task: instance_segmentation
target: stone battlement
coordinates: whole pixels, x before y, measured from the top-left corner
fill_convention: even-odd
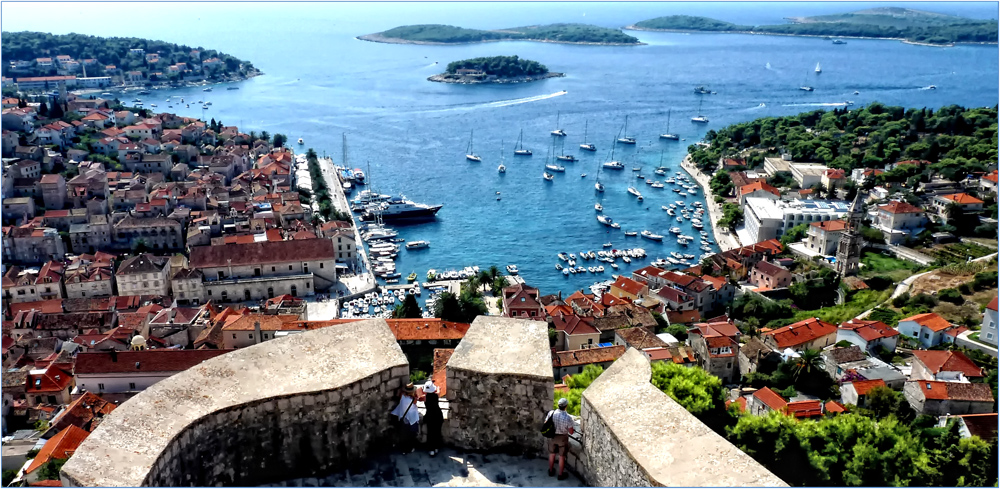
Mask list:
[[[388,414],[410,372],[405,358],[385,320],[377,319],[339,325],[277,339],[222,355],[158,383],[125,403],[104,419],[61,470],[63,486],[175,486],[258,485],[333,474],[385,453],[391,445],[393,430]],[[784,486],[783,482],[715,433],[650,383],[650,365],[644,356],[631,349],[584,392],[581,423],[582,444],[574,444],[570,466],[590,485]],[[446,367],[449,414],[444,433],[446,445],[475,452],[540,456],[547,452],[538,428],[552,405],[551,359],[545,322],[481,316],[475,320]]]

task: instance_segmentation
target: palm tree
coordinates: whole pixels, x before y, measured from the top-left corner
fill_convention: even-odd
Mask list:
[[[491,280],[495,281],[497,277],[501,276],[501,272],[497,265],[492,265],[489,269],[489,273],[491,277]]]
[[[816,372],[823,370],[825,365],[819,350],[806,349],[800,355],[795,361],[793,369],[796,381],[804,375],[808,376]]]

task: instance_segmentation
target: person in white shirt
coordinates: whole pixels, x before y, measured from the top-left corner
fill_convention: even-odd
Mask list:
[[[555,475],[554,464],[557,452],[559,456],[559,471],[558,480],[565,480],[568,476],[564,471],[566,454],[569,442],[569,435],[574,433],[573,423],[573,418],[566,411],[569,401],[565,398],[560,398],[558,402],[559,410],[553,410],[548,413],[547,418],[551,416],[555,429],[555,435],[551,440],[550,444],[549,467],[548,472],[550,477]]]
[[[419,415],[416,403],[416,395],[414,385],[410,382],[402,390],[399,402],[391,414],[398,419],[400,441],[399,445],[404,454],[413,452],[419,428]]]

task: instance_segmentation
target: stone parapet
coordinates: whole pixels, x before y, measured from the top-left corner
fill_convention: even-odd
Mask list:
[[[270,341],[214,358],[158,383],[121,405],[86,439],[61,471],[63,486],[175,486],[256,485],[288,479],[290,474],[309,476],[336,471],[353,462],[359,462],[391,446],[392,427],[388,413],[396,401],[397,389],[409,379],[408,363],[385,320],[377,319],[343,324]]]
[[[664,393],[651,384],[651,368],[648,359],[638,351],[631,348],[583,392],[581,409],[582,427],[585,435],[580,466],[587,483],[592,486],[782,486],[787,485],[753,459],[717,434]]]
[[[542,322],[508,318],[480,316],[474,322],[450,358],[446,368],[447,395],[450,405],[448,437],[445,441],[458,448],[477,451],[495,451],[536,456],[545,453],[545,440],[540,434],[539,430],[547,412],[552,409],[553,385],[551,374],[552,364],[548,341],[547,325]]]

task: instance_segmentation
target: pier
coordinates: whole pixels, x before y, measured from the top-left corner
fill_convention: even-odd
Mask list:
[[[331,202],[335,209],[350,216],[354,233],[357,257],[355,265],[357,269],[355,274],[348,276],[342,276],[338,290],[344,291],[344,300],[359,296],[374,290],[377,286],[368,255],[355,218],[350,209],[350,205],[334,166],[332,158],[325,157],[318,159],[322,174],[330,193]]]

